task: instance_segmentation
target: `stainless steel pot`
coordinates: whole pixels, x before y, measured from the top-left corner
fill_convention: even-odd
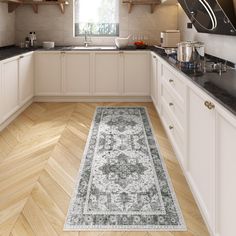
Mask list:
[[[182,42],[178,44],[177,57],[178,61],[181,62],[195,62],[199,60],[205,56],[205,53],[204,44],[200,42]]]

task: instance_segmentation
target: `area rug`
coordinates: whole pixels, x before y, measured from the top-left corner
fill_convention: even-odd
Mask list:
[[[71,200],[64,229],[68,231],[95,231],[99,230],[116,231],[126,230],[133,231],[186,231],[186,226],[163,160],[159,153],[159,149],[155,140],[148,114],[144,107],[97,107],[83,157],[73,196]]]

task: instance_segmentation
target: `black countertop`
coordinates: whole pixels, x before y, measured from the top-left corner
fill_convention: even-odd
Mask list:
[[[214,99],[222,105],[236,116],[236,69],[229,68],[227,72],[220,75],[216,73],[206,73],[202,76],[195,76],[187,74],[183,71],[181,69],[180,65],[166,55],[163,50],[153,47],[149,47],[141,50],[150,50],[154,52],[160,56],[173,67],[196,85],[203,90]],[[104,49],[93,49],[95,50],[87,49],[89,50],[83,49],[75,49],[70,46],[64,46],[56,47],[53,49],[46,50],[41,48],[23,49],[13,46],[6,47],[0,48],[0,60],[4,60],[14,56],[20,55],[29,52],[37,50],[48,51],[99,51],[97,50],[106,51],[110,51],[119,50],[118,48]],[[132,51],[137,49],[131,46],[124,50]]]
[[[171,58],[166,55],[163,51],[152,46],[151,50],[155,52],[160,56],[167,62],[188,79],[204,91],[231,112],[236,116],[236,69],[234,68],[229,67],[227,71],[221,75],[217,73],[213,72],[208,72],[204,74],[201,76],[197,76],[191,75],[182,70],[180,64]]]
[[[4,47],[0,48],[0,61],[3,60],[16,56],[29,52],[36,50],[34,49],[22,49],[18,47],[14,46],[6,46],[8,47]]]

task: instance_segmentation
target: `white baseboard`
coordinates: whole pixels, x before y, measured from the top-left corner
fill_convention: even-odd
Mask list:
[[[2,123],[0,125],[0,131],[1,131],[5,128],[17,117],[29,106],[33,103],[33,99],[32,99],[27,102],[20,108],[15,112],[7,119]]]
[[[34,99],[35,102],[152,102],[151,97],[147,96],[133,97],[135,96],[122,96],[124,97],[114,96],[38,96],[34,97]]]

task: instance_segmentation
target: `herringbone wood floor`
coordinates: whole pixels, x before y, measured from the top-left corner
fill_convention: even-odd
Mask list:
[[[171,236],[205,236],[209,235],[184,177],[156,112],[152,103],[40,103],[34,103],[26,110],[13,122],[4,130],[0,134],[0,235],[4,236],[8,235],[13,236],[28,236],[32,235],[41,236],[54,236],[58,235],[79,236]],[[188,232],[85,232],[63,232],[63,226],[65,219],[71,194],[72,194],[75,179],[80,163],[92,119],[95,109],[97,105],[126,106],[147,106],[156,135],[160,145],[161,152],[164,157],[188,227]]]

